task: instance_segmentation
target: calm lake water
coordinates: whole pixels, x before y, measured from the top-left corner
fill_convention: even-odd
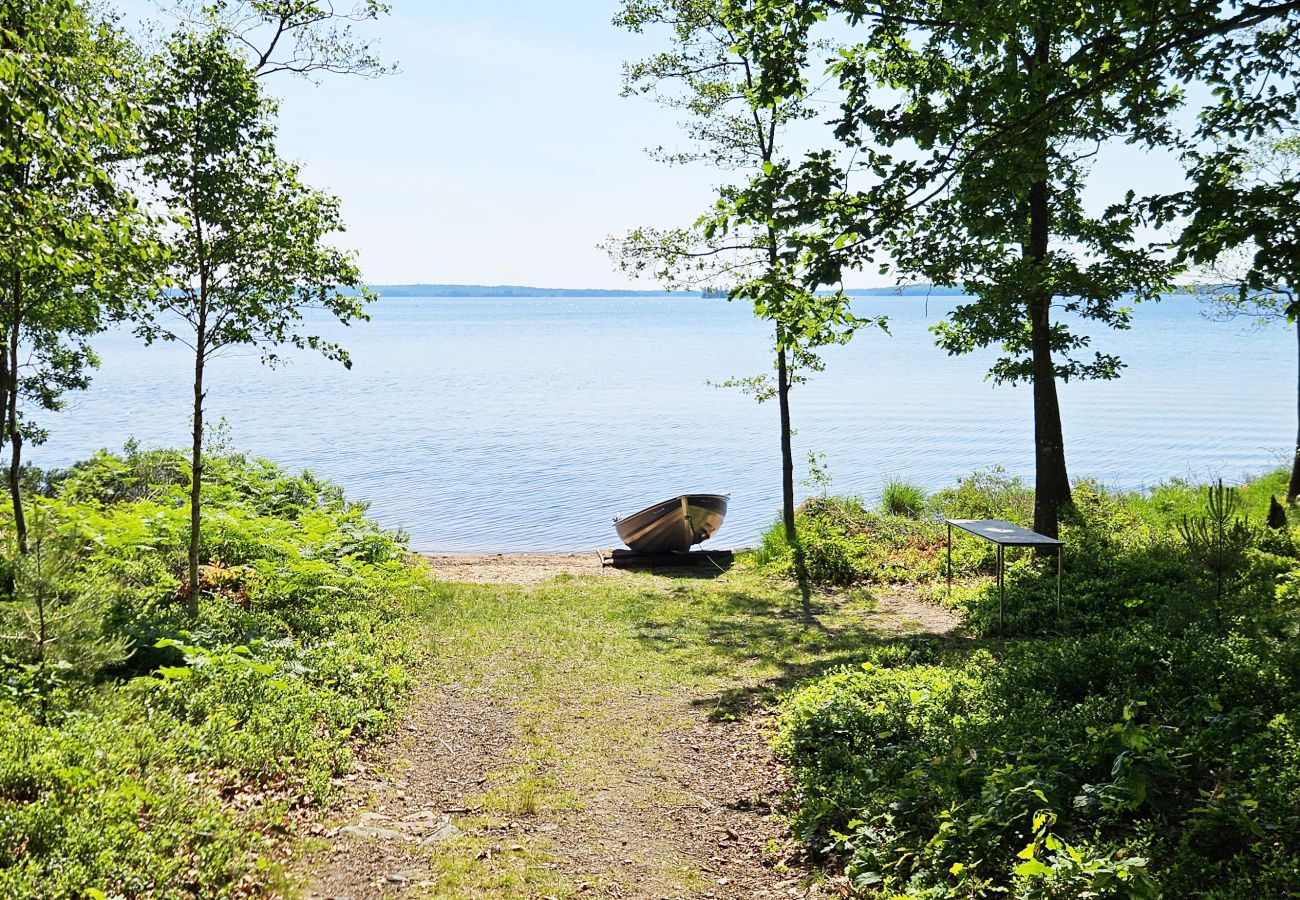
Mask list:
[[[712,547],[751,544],[780,509],[777,408],[708,383],[765,371],[770,359],[767,329],[743,306],[712,299],[645,296],[614,299],[386,299],[374,305],[372,322],[338,332],[355,359],[351,372],[305,354],[270,372],[252,355],[219,358],[210,371],[209,416],[226,418],[237,447],[329,477],[369,503],[377,521],[407,529],[416,549],[443,552],[576,551],[617,545],[610,518],[682,492],[730,492],[731,511]],[[1129,365],[1118,382],[1066,384],[1062,394],[1069,471],[1119,487],[1144,487],[1175,476],[1235,479],[1280,464],[1295,434],[1295,345],[1284,325],[1257,332],[1203,319],[1195,302],[1180,298],[1139,308],[1132,331],[1103,334],[1099,347],[1119,354]],[[937,489],[978,468],[996,465],[1032,477],[1031,397],[1028,387],[996,387],[982,378],[993,354],[951,359],[933,347],[928,329],[950,310],[953,298],[874,298],[857,302],[859,313],[890,315],[892,335],[871,331],[826,354],[827,370],[797,390],[792,401],[798,470],[810,448],[825,454],[835,491],[877,495],[885,479],[900,477]],[[102,447],[117,449],[131,436],[148,445],[187,446],[190,393],[188,351],[175,346],[143,348],[129,334],[113,332],[97,341],[104,362],[92,389],[48,422],[52,439],[29,454],[38,466],[66,465]]]

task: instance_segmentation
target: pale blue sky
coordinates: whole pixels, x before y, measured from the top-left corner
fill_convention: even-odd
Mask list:
[[[726,175],[700,168],[667,167],[646,157],[644,147],[680,143],[675,117],[642,98],[620,98],[621,63],[659,49],[657,37],[630,35],[611,25],[619,0],[565,0],[561,3],[496,0],[492,3],[392,0],[393,15],[366,28],[380,41],[381,56],[400,65],[401,73],[376,80],[328,76],[320,86],[278,75],[271,86],[281,97],[281,150],[303,164],[308,182],[340,196],[349,231],[339,243],[358,250],[366,279],[373,283],[445,282],[574,287],[657,287],[618,274],[595,244],[638,225],[686,225],[712,204],[712,187]],[[1126,182],[1144,191],[1169,186],[1177,171],[1167,160],[1150,160],[1130,148],[1119,148],[1098,162],[1099,201]],[[110,0],[130,21],[159,16],[152,0]],[[872,272],[852,278],[850,287],[882,284]]]

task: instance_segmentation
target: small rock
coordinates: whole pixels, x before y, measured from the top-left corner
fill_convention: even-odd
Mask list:
[[[422,839],[420,843],[423,845],[427,845],[450,838],[460,833],[460,829],[449,823],[439,828],[431,834]]]
[[[370,839],[375,838],[387,840],[400,839],[404,837],[399,831],[362,824],[358,825],[345,826],[339,829],[340,833],[363,839]]]

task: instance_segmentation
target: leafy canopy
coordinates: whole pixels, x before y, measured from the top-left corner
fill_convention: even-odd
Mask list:
[[[138,325],[145,340],[177,340],[208,357],[234,344],[258,346],[267,362],[276,362],[276,348],[285,344],[318,350],[329,358],[350,364],[344,349],[305,330],[304,309],[321,307],[342,322],[365,318],[363,306],[369,296],[360,286],[360,271],[351,256],[326,242],[343,229],[338,200],[302,184],[298,167],[279,158],[274,143],[274,104],[264,97],[254,72],[220,32],[178,35],[170,43],[154,86],[146,128],[147,151],[145,171],[156,180],[172,217],[167,272],[171,288]]]

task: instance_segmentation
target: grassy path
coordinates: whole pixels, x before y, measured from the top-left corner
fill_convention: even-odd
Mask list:
[[[537,584],[446,583],[435,589],[425,610],[433,655],[427,682],[403,725],[352,784],[353,802],[304,864],[309,897],[716,897],[821,897],[816,875],[804,869],[774,809],[783,787],[765,741],[771,699],[793,681],[826,667],[854,661],[866,646],[923,631],[946,631],[956,624],[934,608],[896,595],[876,599],[862,592],[815,597],[806,607],[791,587],[756,576],[742,562],[724,574],[711,569],[677,577],[642,573],[557,574]]]

